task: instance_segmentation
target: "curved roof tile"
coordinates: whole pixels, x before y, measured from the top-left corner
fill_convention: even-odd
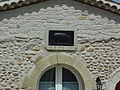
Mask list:
[[[100,8],[105,10],[110,11],[112,12],[120,15],[120,4],[112,1],[106,0],[74,0],[80,2],[93,6]],[[0,2],[0,12],[3,11],[14,9],[19,7],[26,6],[31,4],[38,3],[43,1],[47,1],[45,0],[12,0],[8,1]]]

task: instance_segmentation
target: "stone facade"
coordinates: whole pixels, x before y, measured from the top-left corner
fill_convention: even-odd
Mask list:
[[[85,65],[88,69],[89,70],[93,80],[95,80],[99,75],[102,80],[104,86],[103,89],[105,89],[107,81],[110,79],[110,75],[117,69],[120,67],[120,34],[120,24],[117,22],[113,20],[109,20],[107,17],[103,17],[100,15],[89,14],[89,13],[86,8],[86,11],[78,10],[73,7],[64,4],[62,5],[54,5],[54,7],[41,8],[40,7],[38,11],[34,11],[31,13],[27,13],[27,12],[21,15],[15,16],[16,17],[7,15],[11,18],[7,18],[4,15],[5,12],[1,13],[0,14],[3,17],[0,22],[0,90],[26,90],[26,89],[23,84],[24,84],[24,80],[27,74],[31,73],[31,72],[36,65],[38,58],[42,59],[50,55],[62,53],[70,55],[76,58],[76,60],[80,60],[84,61]],[[58,26],[73,27],[77,29],[77,50],[75,51],[47,51],[44,46],[44,30],[45,30],[50,26]],[[12,13],[9,11],[5,13]],[[118,16],[119,20],[120,16]],[[64,2],[64,0],[63,1],[60,2]],[[14,11],[17,12],[17,10]]]
[[[26,76],[23,87],[26,88],[29,90],[30,89],[35,90],[38,88],[35,86],[38,86],[38,82],[39,78],[46,68],[47,68],[54,65],[63,65],[67,66],[65,65],[72,67],[76,70],[77,73],[77,70],[80,74],[79,78],[80,77],[82,77],[82,78],[84,82],[84,84],[80,86],[83,87],[82,90],[84,89],[85,90],[93,90],[93,89],[95,85],[95,83],[92,77],[90,76],[92,76],[90,72],[87,68],[84,61],[79,59],[77,59],[69,55],[63,54],[54,54],[56,55],[52,55],[48,56],[45,58],[41,60],[42,59],[38,58],[39,61],[36,65],[36,66],[32,71],[29,76]]]

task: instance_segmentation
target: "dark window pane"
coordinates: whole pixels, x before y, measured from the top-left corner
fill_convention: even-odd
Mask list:
[[[60,46],[74,46],[74,31],[56,31],[50,30],[49,33],[49,45]]]
[[[49,70],[44,73],[40,80],[39,86],[39,90],[55,90],[55,68],[53,68]]]
[[[64,68],[62,70],[63,77],[62,80],[62,90],[79,90],[79,86],[76,78],[72,72]]]
[[[71,82],[69,81],[73,82],[77,82],[76,78],[72,72],[67,69],[63,68],[62,71],[63,77],[62,81],[65,82]]]

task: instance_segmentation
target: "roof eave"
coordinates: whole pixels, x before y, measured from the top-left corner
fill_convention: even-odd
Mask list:
[[[74,0],[85,4],[92,6],[102,9],[109,11],[116,14],[120,15],[120,5],[116,4],[115,3],[102,0]],[[45,1],[47,0],[13,0],[13,2],[5,1],[7,2],[1,3],[0,4],[0,12],[11,10],[18,8],[19,8],[30,5],[38,3]]]

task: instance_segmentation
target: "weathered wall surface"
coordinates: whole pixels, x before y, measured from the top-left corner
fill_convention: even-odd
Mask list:
[[[60,5],[60,6],[56,4],[54,7],[49,7],[45,8],[37,7],[37,11],[32,11],[32,13],[27,13],[27,12],[21,15],[14,15],[10,13],[13,11],[8,11],[6,16],[5,12],[1,13],[0,30],[0,82],[1,82],[0,86],[0,90],[25,90],[22,86],[23,80],[26,75],[31,72],[31,71],[35,66],[35,60],[38,56],[39,57],[43,58],[49,55],[57,53],[66,53],[75,57],[83,59],[86,63],[86,67],[90,70],[94,80],[98,75],[102,78],[102,82],[106,82],[109,77],[110,74],[116,69],[120,67],[120,34],[120,24],[118,23],[119,19],[117,22],[113,20],[109,20],[105,17],[102,17],[102,15],[98,15],[90,14],[86,11],[78,10],[73,7],[70,7],[66,5]],[[78,49],[77,50],[73,52],[65,51],[61,52],[57,51],[55,52],[47,51],[44,46],[44,31],[45,29],[50,26],[58,26],[75,27],[77,30]],[[120,18],[116,14],[115,18],[116,17]],[[15,10],[14,14],[18,12]],[[18,11],[21,10],[20,8]],[[29,10],[29,5],[28,8]]]

